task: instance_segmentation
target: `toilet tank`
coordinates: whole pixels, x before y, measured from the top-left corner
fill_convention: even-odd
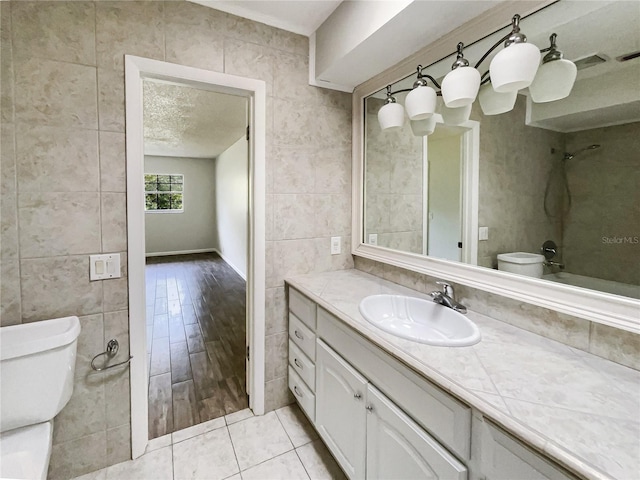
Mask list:
[[[80,324],[77,317],[73,316],[0,328],[0,416],[0,432],[50,420],[61,411],[70,399],[73,389],[77,342],[80,331]]]
[[[544,256],[540,254],[529,253],[525,252],[514,252],[512,253],[505,253],[497,255],[498,263],[498,270],[524,275],[537,278],[541,278],[543,273],[543,264],[545,260]]]

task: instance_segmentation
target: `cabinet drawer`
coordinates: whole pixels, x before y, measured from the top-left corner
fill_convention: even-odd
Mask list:
[[[288,371],[289,372],[288,381],[289,388],[293,393],[296,400],[302,409],[311,421],[315,423],[315,396],[298,375],[290,365]]]
[[[315,361],[315,333],[300,321],[291,311],[289,314],[289,337],[307,356],[310,360]]]
[[[289,364],[302,379],[312,391],[315,391],[315,364],[295,345],[291,339],[289,339]]]
[[[318,337],[322,339],[340,354],[348,358],[351,364],[357,369],[421,426],[464,460],[470,459],[471,417],[471,408],[440,389],[387,353],[372,344],[324,309],[318,307],[317,328]]]
[[[293,314],[310,328],[315,331],[316,323],[316,304],[311,300],[293,288],[289,287],[289,309]]]

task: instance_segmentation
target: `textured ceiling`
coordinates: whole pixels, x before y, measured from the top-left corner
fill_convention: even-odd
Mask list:
[[[143,85],[144,97],[144,143],[145,155],[202,158],[214,158],[224,151],[245,134],[247,123],[247,98],[201,90],[186,86],[150,80],[145,80]]]

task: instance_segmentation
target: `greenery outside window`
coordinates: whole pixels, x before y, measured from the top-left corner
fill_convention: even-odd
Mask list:
[[[184,176],[180,174],[145,174],[145,211],[150,212],[155,212],[178,213],[184,211],[183,200]]]

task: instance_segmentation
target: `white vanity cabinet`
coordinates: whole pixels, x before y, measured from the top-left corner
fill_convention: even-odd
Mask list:
[[[316,428],[340,465],[351,479],[440,479],[463,480],[467,479],[467,469],[444,448],[339,355],[318,338],[316,363],[317,373]]]
[[[470,407],[414,371],[293,288],[289,288],[289,387],[300,405],[348,477],[352,479],[376,479],[527,480],[576,480],[575,476],[509,434],[477,411],[473,415]]]
[[[367,380],[321,340],[317,341],[317,379],[316,428],[340,465],[350,478],[365,478],[366,440],[366,419],[365,400],[367,388]]]
[[[288,385],[302,409],[311,420],[315,420],[316,401],[315,394],[315,360],[316,338],[315,334],[316,318],[316,304],[296,290],[289,288],[289,352]]]
[[[474,441],[480,445],[480,469],[484,473],[486,480],[576,480],[575,476],[560,467],[521,442],[487,419],[474,425]]]
[[[367,447],[366,478],[373,479],[449,479],[463,480],[467,478],[467,469],[441,445],[429,435],[407,415],[370,383],[367,389]]]

